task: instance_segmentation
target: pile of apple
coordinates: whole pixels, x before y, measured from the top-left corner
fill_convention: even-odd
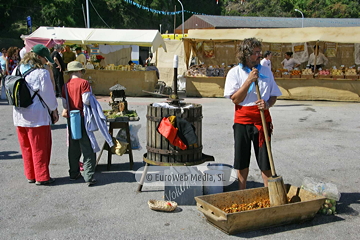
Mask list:
[[[325,70],[321,70],[319,71],[319,75],[328,76],[330,75],[330,70],[326,69]]]
[[[357,75],[356,69],[352,68],[347,69],[345,71],[345,75],[349,76],[353,76]]]
[[[336,201],[332,199],[326,199],[324,204],[322,206],[320,210],[319,209],[319,213],[326,215],[332,215],[336,214]]]
[[[332,69],[331,71],[331,75],[334,76],[339,76],[343,75],[343,71],[340,69]]]
[[[313,73],[311,69],[309,68],[304,69],[302,71],[302,75],[313,75]]]

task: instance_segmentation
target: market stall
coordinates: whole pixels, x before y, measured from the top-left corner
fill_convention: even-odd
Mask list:
[[[156,52],[159,47],[163,48],[166,52],[166,45],[158,30],[107,29],[81,28],[49,27],[40,27],[30,35],[24,39],[28,51],[33,46],[40,43],[46,45],[49,49],[57,43],[71,45],[75,44],[83,46],[116,45],[126,45],[133,46],[150,47],[152,52]],[[147,95],[141,90],[153,91],[157,82],[156,71],[147,71],[141,67],[131,68],[125,65],[130,58],[131,51],[128,52],[129,57],[121,63],[106,61],[107,64],[94,66],[99,69],[88,69],[84,78],[91,82],[94,94],[103,94],[108,95],[110,87],[118,83],[126,87],[128,96],[142,96]],[[67,77],[64,78],[66,82]]]
[[[353,101],[360,102],[360,85],[358,67],[360,63],[359,45],[360,41],[359,27],[345,27],[341,28],[313,28],[259,29],[228,29],[206,30],[189,30],[188,38],[184,39],[185,58],[188,66],[191,59],[195,56],[200,64],[188,68],[186,88],[187,96],[202,97],[223,97],[226,72],[237,62],[236,55],[238,46],[244,38],[256,37],[263,40],[263,51],[269,50],[273,52],[272,65],[275,79],[283,94],[279,99],[316,100]],[[314,44],[320,46],[320,50],[328,58],[327,71],[323,70],[305,74],[302,70],[306,68],[308,56],[312,53]],[[300,59],[301,65],[297,72],[284,72],[280,63],[284,58],[284,53],[290,51],[294,52],[294,58]]]

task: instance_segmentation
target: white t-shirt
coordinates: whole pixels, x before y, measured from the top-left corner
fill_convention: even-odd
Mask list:
[[[271,61],[266,59],[267,58],[263,58],[260,63],[261,65],[267,67],[271,70]]]
[[[264,76],[268,76],[265,78],[259,77],[258,83],[260,91],[261,97],[263,100],[268,101],[271,96],[281,96],[282,94],[275,81],[274,80],[273,75],[269,68],[265,67],[261,67],[259,73]],[[224,91],[224,97],[229,99],[244,83],[248,77],[249,74],[246,72],[238,65],[238,66],[232,68],[228,73],[226,79]],[[253,106],[257,100],[256,88],[254,86],[252,90],[249,94],[248,92],[243,102],[239,103],[239,105],[244,106]]]
[[[51,121],[47,108],[43,106],[38,97],[36,96],[33,100],[32,104],[26,108],[18,107],[13,107],[13,118],[14,126],[27,127],[37,127],[41,126],[50,125]],[[48,70],[44,69],[37,69],[26,75],[25,79],[29,87],[33,91],[30,91],[32,95],[34,91],[38,91],[38,93],[42,98],[45,102],[51,111],[55,110],[58,105],[57,100],[55,96],[53,85],[50,78],[50,74]],[[14,75],[16,71],[14,69],[13,74]]]
[[[293,58],[290,58],[288,61],[286,58],[280,63],[284,65],[284,68],[290,70],[288,71],[293,70],[294,66],[298,64],[299,64],[301,63],[297,60]]]

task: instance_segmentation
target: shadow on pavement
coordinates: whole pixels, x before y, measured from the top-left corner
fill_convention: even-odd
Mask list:
[[[284,105],[276,104],[272,107],[277,107],[275,108],[280,107],[291,107],[306,106],[312,106],[309,104],[292,104]]]
[[[352,204],[360,204],[360,193],[356,192],[354,193],[341,193],[341,197],[339,201],[337,202],[336,211],[336,212],[340,214],[344,214],[352,216],[358,216],[359,214],[360,213],[349,206]]]
[[[310,220],[293,224],[280,226],[276,227],[272,227],[264,229],[241,233],[234,235],[236,236],[246,238],[253,238],[262,236],[275,234],[283,232],[293,231],[293,230],[311,227],[326,224],[344,220],[343,218],[333,215],[328,215],[330,216],[324,215],[316,214],[313,220]]]
[[[54,124],[52,125],[51,126],[51,130],[62,129],[66,129],[67,128],[67,124]]]
[[[18,159],[22,159],[22,155],[19,152],[15,151],[3,151],[1,152],[0,153],[0,160],[9,160]]]

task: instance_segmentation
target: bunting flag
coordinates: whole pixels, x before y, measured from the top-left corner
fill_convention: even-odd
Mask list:
[[[182,11],[170,12],[165,11],[161,11],[149,8],[144,6],[137,3],[132,0],[124,0],[124,1],[137,7],[140,9],[149,11],[150,12],[157,14],[168,15],[173,15],[182,14]],[[199,13],[186,10],[184,10],[184,12],[197,15],[206,15],[208,14]]]

